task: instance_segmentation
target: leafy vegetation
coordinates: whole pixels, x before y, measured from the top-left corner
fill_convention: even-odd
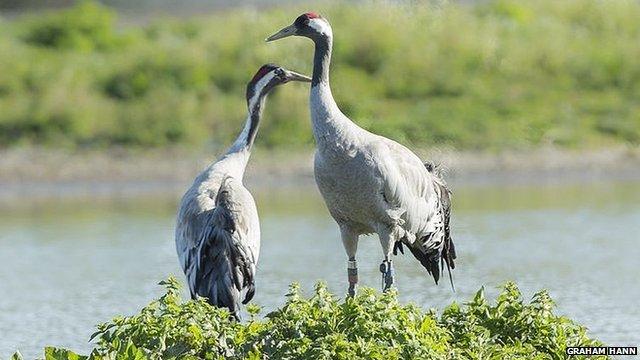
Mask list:
[[[128,317],[117,317],[110,322],[99,325],[95,335],[96,346],[89,356],[83,356],[64,349],[45,348],[45,360],[79,359],[335,359],[565,359],[564,346],[594,346],[602,344],[587,337],[585,328],[564,317],[553,314],[554,304],[545,290],[536,293],[530,303],[525,303],[515,283],[507,283],[493,305],[486,300],[482,289],[465,305],[451,304],[439,317],[434,310],[424,311],[412,304],[404,305],[398,303],[395,292],[381,294],[369,288],[362,288],[354,299],[339,300],[328,292],[325,284],[319,283],[312,298],[305,298],[296,284],[292,285],[284,306],[262,318],[258,318],[259,308],[254,305],[247,307],[251,318],[245,323],[231,322],[228,311],[209,306],[204,300],[182,302],[178,282],[171,278],[161,283],[167,290],[165,295],[143,308],[139,314]]]
[[[596,0],[540,1],[496,0],[436,6],[429,2],[365,2],[355,5],[340,2],[314,8],[330,19],[336,33],[332,85],[341,108],[365,128],[416,146],[447,145],[465,149],[516,149],[550,144],[571,147],[604,146],[623,143],[640,145],[640,24],[640,3],[626,0],[600,1]],[[304,4],[259,11],[240,9],[189,19],[164,19],[145,24],[119,19],[114,11],[92,2],[82,2],[70,9],[0,21],[0,148],[18,145],[159,147],[173,144],[203,146],[208,140],[221,147],[236,135],[245,112],[244,85],[261,63],[274,62],[310,74],[312,46],[304,39],[290,39],[267,45],[262,40],[308,8]],[[264,146],[302,146],[312,143],[308,116],[306,84],[291,84],[272,97],[258,142]]]

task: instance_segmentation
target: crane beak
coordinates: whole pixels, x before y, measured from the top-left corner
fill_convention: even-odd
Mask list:
[[[285,70],[285,76],[287,80],[287,82],[292,81],[307,82],[311,82],[312,80],[311,78],[305,75],[297,73],[293,71],[287,70]]]
[[[294,35],[296,35],[296,28],[294,24],[293,24],[281,29],[281,30],[265,39],[266,42],[268,42],[280,39]]]

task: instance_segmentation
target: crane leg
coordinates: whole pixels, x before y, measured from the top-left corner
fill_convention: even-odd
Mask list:
[[[392,260],[390,259],[392,251],[392,245],[396,242],[391,240],[390,232],[385,227],[378,232],[382,248],[384,255],[384,259],[379,268],[382,275],[382,288],[384,292],[390,289],[394,283],[394,276],[395,274]]]
[[[382,274],[382,285],[383,291],[389,290],[392,286],[394,282],[394,277],[395,273],[392,260],[386,259],[380,264],[380,271]]]
[[[350,258],[348,262],[347,270],[348,272],[348,280],[349,284],[348,291],[348,296],[351,297],[355,296],[356,289],[358,281],[358,276],[357,263],[355,259],[356,258]]]
[[[348,287],[348,296],[351,297],[355,296],[358,280],[358,275],[357,264],[355,256],[357,251],[358,238],[358,234],[352,231],[346,226],[341,226],[341,236],[344,247],[348,257],[347,269],[349,286]]]

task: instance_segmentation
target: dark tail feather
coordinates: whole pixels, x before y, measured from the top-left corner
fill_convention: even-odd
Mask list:
[[[207,302],[213,306],[227,308],[233,317],[238,318],[240,290],[238,288],[233,274],[234,270],[234,264],[226,253],[221,253],[204,259],[203,264],[200,268],[201,273],[196,284],[196,290],[199,295],[207,298]]]
[[[394,243],[393,254],[395,256],[396,256],[398,252],[398,251],[404,255],[403,243],[401,241],[397,241]]]
[[[455,287],[453,282],[451,270],[455,268],[455,262],[456,256],[455,246],[451,237],[450,226],[450,220],[451,202],[450,198],[451,194],[449,190],[443,184],[438,184],[440,187],[441,199],[441,204],[444,215],[444,231],[445,235],[441,259],[446,265],[452,290],[455,292]],[[442,268],[444,271],[444,266]]]
[[[419,249],[417,249],[409,245],[408,247],[416,259],[420,261],[420,262],[427,271],[433,278],[437,285],[440,277],[440,266],[439,268],[440,257],[437,250],[431,251],[433,252],[424,253]]]
[[[444,223],[444,241],[442,251],[434,250],[423,253],[420,248],[416,249],[410,246],[409,247],[414,256],[416,257],[432,276],[437,284],[441,273],[441,268],[443,274],[445,265],[447,269],[452,290],[455,292],[455,288],[452,276],[451,270],[455,268],[455,263],[456,255],[455,246],[451,238],[450,225],[451,201],[450,197],[451,193],[442,179],[443,168],[436,164],[428,162],[424,164],[427,170],[437,178],[436,185],[439,189],[439,201]]]
[[[444,247],[441,254],[438,250],[431,251],[424,253],[421,249],[410,246],[407,246],[416,259],[419,260],[422,265],[433,278],[437,285],[441,275],[444,271],[445,265],[447,269],[452,290],[455,292],[455,288],[452,276],[451,270],[455,268],[454,260],[456,257],[455,247],[451,238],[449,236],[445,242]]]
[[[441,257],[441,262],[446,265],[451,286],[453,292],[455,292],[455,288],[452,276],[451,270],[455,268],[454,258],[456,258],[455,247],[450,237],[446,243],[445,241],[445,249],[443,249],[443,253]],[[444,271],[444,265],[441,270]]]
[[[243,301],[241,302],[245,305],[250,301],[251,301],[255,294],[255,283],[252,281],[249,285]]]
[[[211,233],[211,241],[203,242],[199,250],[199,260],[195,285],[195,291],[201,296],[206,297],[209,303],[214,306],[228,308],[232,318],[239,320],[241,290],[247,289],[243,303],[245,304],[252,299],[255,293],[255,283],[250,259],[246,249],[235,243],[228,229],[217,229]]]

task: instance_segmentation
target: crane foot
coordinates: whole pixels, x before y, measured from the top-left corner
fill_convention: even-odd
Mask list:
[[[394,282],[394,271],[393,264],[391,260],[384,260],[380,266],[380,271],[382,274],[382,285],[383,291],[389,290],[392,286]]]

